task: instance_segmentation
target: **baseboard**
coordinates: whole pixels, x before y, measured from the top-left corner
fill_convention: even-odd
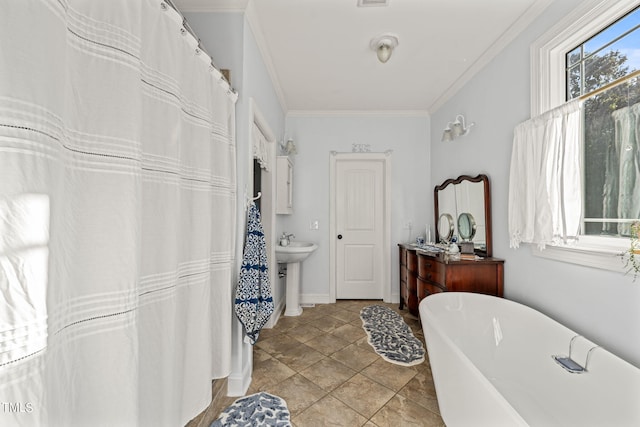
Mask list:
[[[300,304],[324,304],[335,303],[335,301],[332,301],[329,294],[300,294]],[[390,303],[394,303],[398,304],[400,300],[399,294],[392,294]]]
[[[285,308],[286,302],[284,298],[283,298],[275,309],[271,316],[269,320],[265,325],[264,328],[268,328],[269,329],[275,327],[281,315]]]
[[[245,395],[251,383],[252,377],[252,373],[253,363],[246,363],[241,374],[232,374],[228,377],[227,396],[232,396],[232,397]]]
[[[326,304],[333,303],[336,301],[332,301],[329,294],[300,294],[300,304]]]

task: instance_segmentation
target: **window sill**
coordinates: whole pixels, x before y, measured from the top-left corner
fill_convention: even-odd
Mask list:
[[[596,268],[623,273],[627,272],[621,254],[628,250],[628,241],[625,239],[587,236],[583,236],[578,243],[554,246],[548,245],[545,249],[541,250],[535,245],[531,246],[532,252],[535,256]]]

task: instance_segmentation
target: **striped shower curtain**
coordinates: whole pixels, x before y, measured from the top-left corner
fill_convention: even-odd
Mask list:
[[[235,246],[235,96],[183,26],[180,15],[160,0],[13,0],[3,2],[0,23],[0,426],[181,426],[204,409],[211,400],[211,379],[228,376],[230,369],[233,269]]]

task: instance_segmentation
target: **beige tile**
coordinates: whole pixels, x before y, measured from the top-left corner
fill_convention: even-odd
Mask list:
[[[395,364],[388,362],[383,359],[379,359],[361,371],[362,374],[382,385],[391,389],[397,392],[407,384],[419,372],[413,367],[408,367]]]
[[[259,335],[259,340],[263,340],[273,336],[278,335],[284,333],[281,330],[273,328],[262,328]]]
[[[298,372],[312,365],[326,357],[324,354],[302,343],[298,343],[295,347],[286,351],[272,355],[275,358],[285,364],[296,372]]]
[[[326,355],[331,355],[349,345],[349,342],[339,337],[329,334],[324,334],[310,340],[306,342],[306,345],[313,348],[318,351]]]
[[[319,426],[360,426],[367,422],[367,419],[337,399],[331,396],[327,396],[315,403],[299,415],[292,419],[295,425],[308,427]]]
[[[330,315],[328,315],[320,318],[314,322],[314,326],[320,329],[325,332],[330,332],[346,323]]]
[[[395,427],[399,426],[408,427],[414,426],[419,427],[446,427],[440,416],[413,402],[401,396],[396,395],[379,411],[370,420],[380,427]]]
[[[257,345],[255,345],[253,351],[253,360],[254,364],[257,362],[261,361],[266,360],[273,357],[270,354],[263,350],[257,347]]]
[[[368,419],[387,403],[394,395],[393,391],[379,384],[360,374],[357,374],[334,390],[331,395],[335,397]]]
[[[314,364],[299,373],[320,387],[327,392],[331,391],[355,375],[357,372],[343,364],[330,358],[325,358]]]
[[[259,391],[271,385],[277,384],[286,379],[294,375],[296,372],[283,363],[273,358],[269,357],[268,359],[260,360],[254,360],[251,388],[254,390]]]
[[[278,321],[275,328],[273,328],[281,332],[285,332],[289,329],[293,328],[301,324],[301,319],[297,316],[281,316]]]
[[[333,304],[319,304],[314,307],[304,308],[302,315],[293,317],[281,316],[273,329],[264,329],[253,351],[254,368],[253,379],[247,394],[263,391],[282,397],[290,408],[292,425],[298,427],[333,425],[379,427],[390,425],[397,426],[411,425],[442,426],[428,358],[423,364],[405,367],[387,362],[377,355],[369,344],[359,316],[363,307],[376,304],[388,307],[400,314],[416,336],[424,342],[422,330],[418,317],[410,315],[407,310],[398,310],[398,305],[366,300],[340,300]],[[190,423],[188,427],[208,427],[221,411],[236,399],[223,396],[227,401],[219,399],[217,405],[212,404]]]
[[[334,353],[330,357],[333,359],[345,364],[347,366],[359,372],[379,358],[377,354],[369,349],[363,348],[363,346],[357,342],[346,347]]]
[[[430,369],[419,369],[417,374],[398,392],[399,395],[408,399],[435,413],[439,413],[436,392]]]
[[[326,395],[326,392],[312,382],[307,379],[300,374],[296,374],[278,384],[273,390],[278,390],[270,393],[278,396],[285,400],[289,409],[290,413],[292,417],[296,416]]]
[[[303,343],[307,342],[309,340],[325,333],[325,332],[321,330],[310,324],[306,323],[295,327],[287,331],[287,335],[292,337]]]
[[[339,309],[332,314],[332,316],[346,323],[350,323],[355,325],[357,321],[361,327],[362,321],[359,314],[355,312],[347,310]]]
[[[259,340],[256,344],[256,347],[272,355],[285,353],[285,352],[293,350],[297,346],[301,344],[301,343],[292,337],[286,334],[281,334],[263,340]]]
[[[316,307],[311,308],[303,308],[303,313],[298,317],[299,323],[309,323],[314,322],[323,317],[329,315],[322,310]]]
[[[382,301],[368,300],[349,300],[344,302],[344,304],[340,306],[340,308],[357,313],[359,314],[362,308],[372,305],[384,305]]]
[[[349,342],[354,342],[367,336],[366,333],[362,327],[356,327],[350,324],[344,324],[331,332],[332,335],[337,336]]]

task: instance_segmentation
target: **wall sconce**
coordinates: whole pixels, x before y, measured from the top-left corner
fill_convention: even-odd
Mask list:
[[[386,63],[391,56],[393,49],[398,45],[399,41],[397,35],[389,33],[385,33],[378,36],[372,39],[370,43],[370,48],[376,52],[378,58],[381,63]]]
[[[292,155],[297,154],[297,148],[293,140],[291,138],[286,141],[286,143],[283,141],[279,143],[281,149],[284,154],[288,155]]]
[[[442,141],[447,142],[451,141],[461,136],[467,135],[469,132],[471,127],[475,125],[474,121],[467,126],[465,123],[465,119],[463,115],[457,115],[453,122],[449,122],[443,132]]]

